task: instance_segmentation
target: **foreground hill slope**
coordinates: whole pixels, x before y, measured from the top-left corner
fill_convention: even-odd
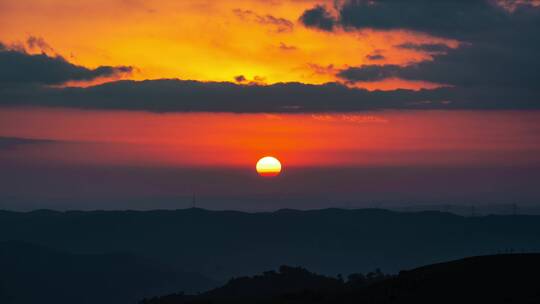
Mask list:
[[[69,254],[25,243],[13,242],[0,242],[0,304],[16,304],[51,303],[62,304],[83,303],[121,304],[135,303],[142,298],[158,294],[176,291],[180,288],[193,292],[216,286],[214,282],[199,275],[190,273],[186,273],[160,263],[128,254]]]
[[[297,269],[251,277],[232,280],[223,287],[195,296],[173,295],[144,300],[141,304],[184,304],[209,303],[218,304],[241,303],[293,304],[316,303],[340,304],[359,303],[393,303],[397,304],[416,303],[540,303],[540,289],[538,289],[538,279],[540,275],[540,254],[515,254],[475,257],[427,266],[403,272],[396,276],[376,277],[370,281],[365,279],[344,281],[321,276]]]
[[[222,281],[233,277],[249,275],[284,265],[300,265],[318,273],[334,276],[340,273],[346,275],[351,272],[368,272],[379,266],[384,272],[392,273],[428,264],[471,256],[494,254],[501,252],[531,252],[540,251],[540,216],[501,216],[465,217],[439,212],[402,213],[375,209],[346,210],[332,209],[306,211],[284,210],[268,213],[249,213],[226,211],[211,211],[199,209],[168,211],[117,211],[69,212],[37,211],[24,213],[0,211],[0,241],[19,240],[73,253],[99,253],[124,252],[147,257]]]

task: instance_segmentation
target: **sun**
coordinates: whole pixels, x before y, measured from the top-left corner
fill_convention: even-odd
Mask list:
[[[271,156],[267,156],[262,158],[257,162],[256,166],[256,170],[260,176],[270,177],[279,175],[281,171],[282,167],[280,161],[276,158]]]

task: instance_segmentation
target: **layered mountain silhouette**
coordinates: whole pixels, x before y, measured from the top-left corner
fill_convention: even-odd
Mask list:
[[[393,277],[380,274],[364,276],[359,274],[351,275],[348,281],[317,275],[300,268],[282,267],[279,272],[268,272],[258,276],[234,279],[222,287],[194,296],[175,294],[143,300],[140,304],[200,304],[204,303],[223,304],[261,303],[274,304],[284,304],[323,303],[327,304],[372,303],[427,303],[540,303],[540,291],[537,286],[540,272],[540,254],[510,254],[476,257],[422,267],[408,271],[403,271]]]
[[[192,292],[208,289],[217,283],[200,275],[184,272],[164,264],[128,254],[72,254],[60,252],[42,247],[16,241],[0,242],[0,304],[30,304],[41,303],[72,304],[96,303],[111,304],[135,303],[142,298],[158,294],[176,291],[180,288]]]
[[[254,274],[283,265],[302,266],[321,274],[335,276],[340,273],[345,276],[353,272],[368,272],[379,266],[385,273],[396,273],[401,270],[471,256],[494,254],[502,252],[529,252],[540,251],[540,216],[527,216],[523,215],[468,217],[439,212],[404,213],[373,209],[353,210],[330,209],[309,211],[283,210],[267,213],[248,213],[228,211],[210,211],[199,209],[187,209],[172,211],[117,211],[69,212],[37,211],[24,213],[0,211],[0,241],[18,240],[74,254],[86,254],[123,252],[152,259],[185,271],[199,273],[222,282],[230,278]]]

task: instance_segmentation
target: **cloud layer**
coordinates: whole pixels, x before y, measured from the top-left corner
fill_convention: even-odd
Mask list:
[[[442,44],[418,44],[408,43],[397,46],[401,48],[422,51],[433,55],[433,60],[403,66],[391,65],[366,65],[348,68],[339,72],[338,76],[349,82],[379,81],[389,78],[399,78],[407,80],[422,81],[444,84],[455,87],[458,91],[469,90],[473,91],[483,89],[489,91],[507,89],[507,93],[523,90],[540,100],[540,89],[536,82],[540,77],[540,61],[537,56],[540,52],[540,39],[534,39],[540,29],[540,8],[533,1],[511,1],[499,2],[486,0],[454,1],[447,0],[439,1],[418,0],[410,1],[376,0],[374,1],[353,0],[347,1],[337,8],[338,16],[333,18],[324,7],[318,6],[303,13],[310,16],[309,20],[301,19],[305,26],[330,31],[340,28],[349,31],[366,29],[387,30],[405,30],[419,32],[437,37],[460,40],[460,47],[452,49]],[[514,98],[509,94],[505,94],[511,99],[520,98],[518,94]]]
[[[419,90],[369,91],[361,89],[350,88],[340,84],[332,83],[321,85],[309,85],[297,83],[283,83],[271,85],[242,85],[225,82],[203,82],[172,79],[165,80],[131,81],[118,81],[85,88],[54,88],[37,86],[6,88],[0,91],[0,105],[13,105],[107,109],[136,110],[157,112],[186,111],[213,112],[342,112],[387,109],[540,109],[540,103],[535,91],[523,90],[513,90],[505,88],[488,90],[478,89],[442,88],[431,90]]]
[[[369,64],[354,66],[332,66],[331,73],[339,83],[312,85],[297,83],[282,83],[263,85],[264,75],[249,79],[241,73],[229,82],[209,82],[172,79],[162,79],[142,81],[115,81],[85,88],[63,87],[50,87],[72,81],[85,81],[131,73],[133,68],[129,66],[104,66],[90,68],[74,64],[60,56],[49,54],[52,49],[43,39],[33,37],[26,42],[30,48],[42,50],[38,55],[0,44],[0,105],[18,105],[156,111],[271,112],[339,112],[386,109],[540,109],[540,59],[540,39],[535,38],[540,30],[540,6],[528,1],[498,1],[485,0],[455,1],[445,0],[439,1],[347,0],[336,6],[334,11],[319,5],[305,10],[298,21],[308,28],[326,32],[331,35],[368,29],[413,31],[434,37],[457,40],[457,46],[450,47],[446,44],[410,42],[394,45],[399,50],[425,53],[429,59],[402,64],[388,64],[385,52],[376,52],[363,56]],[[412,90],[368,91],[357,87],[367,82],[381,82],[395,78],[409,81],[435,83],[443,86],[435,89]],[[235,15],[268,26],[281,33],[293,31],[295,25],[289,20],[237,9]],[[290,46],[281,41],[280,49],[295,50],[303,45]]]
[[[102,77],[109,77],[132,72],[132,67],[126,66],[100,66],[94,69],[88,68],[70,63],[61,56],[50,56],[45,53],[37,54],[31,54],[27,53],[23,50],[14,50],[5,45],[0,42],[0,86],[4,86],[8,84],[41,84],[48,85],[61,84],[68,81],[87,81]],[[29,46],[42,48],[46,45],[43,40],[29,39]]]

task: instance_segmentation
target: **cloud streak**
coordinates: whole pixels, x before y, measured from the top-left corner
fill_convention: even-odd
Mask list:
[[[260,24],[268,26],[272,26],[275,30],[275,32],[280,33],[290,32],[294,30],[294,25],[291,21],[284,18],[274,16],[269,14],[263,15],[258,14],[250,10],[236,9],[232,11],[240,18],[247,21],[251,21],[256,22]]]
[[[32,139],[27,138],[11,137],[4,137],[0,136],[0,151],[5,150],[11,150],[16,148],[20,146],[31,145],[47,144],[51,143],[55,143],[57,142],[52,140]]]

